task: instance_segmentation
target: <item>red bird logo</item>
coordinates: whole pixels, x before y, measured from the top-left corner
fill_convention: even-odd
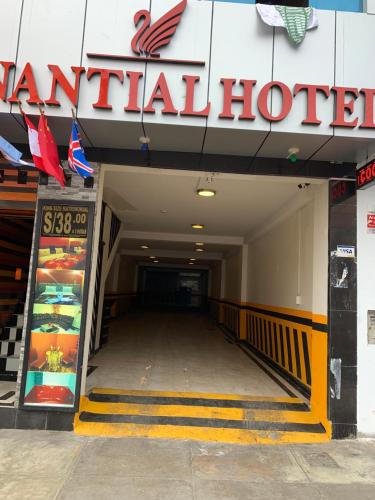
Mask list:
[[[137,28],[142,20],[143,21],[132,41],[131,45],[133,52],[140,56],[144,56],[152,58],[159,58],[160,54],[156,52],[159,48],[169,44],[181,20],[182,15],[187,5],[187,0],[183,0],[169,11],[157,21],[151,25],[151,15],[149,11],[145,10],[141,10],[136,13],[134,17],[134,23]]]

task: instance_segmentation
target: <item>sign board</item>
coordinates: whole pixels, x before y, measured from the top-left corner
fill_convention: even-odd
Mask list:
[[[368,344],[375,344],[375,310],[368,310]]]
[[[357,170],[357,189],[363,189],[367,188],[374,183],[375,179],[375,160]]]
[[[87,307],[94,211],[94,203],[68,202],[59,203],[48,200],[40,200],[38,205],[32,269],[31,288],[26,326],[26,339],[20,402],[22,409],[76,411],[78,406]]]

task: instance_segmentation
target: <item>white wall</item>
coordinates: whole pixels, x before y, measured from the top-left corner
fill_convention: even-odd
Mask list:
[[[313,201],[309,203],[292,214],[272,228],[249,245],[248,268],[248,292],[247,301],[263,305],[282,307],[312,311],[313,251],[313,222],[314,210]],[[296,296],[301,296],[301,305],[296,305]]]
[[[375,310],[375,234],[367,234],[367,212],[370,205],[375,206],[375,186],[364,190],[360,190],[357,194],[358,198],[357,219],[358,227],[357,231],[358,263],[358,330],[357,334],[358,358],[358,430],[360,433],[375,434],[375,392],[374,388],[375,374],[375,345],[368,345],[367,336],[367,310]]]

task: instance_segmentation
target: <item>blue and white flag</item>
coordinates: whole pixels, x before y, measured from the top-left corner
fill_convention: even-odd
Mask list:
[[[94,170],[87,161],[78,128],[77,122],[73,119],[72,127],[72,131],[70,139],[69,149],[68,156],[68,165],[70,169],[74,172],[78,173],[83,178],[91,177],[94,171]]]
[[[21,160],[22,153],[13,146],[0,135],[0,152],[5,159],[13,166],[20,167],[25,166],[34,167],[34,164]]]

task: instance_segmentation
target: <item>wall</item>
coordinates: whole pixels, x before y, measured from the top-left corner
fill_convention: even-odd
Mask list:
[[[257,109],[256,100],[263,85],[273,80],[285,82],[289,87],[299,83],[347,86],[360,88],[373,86],[375,68],[367,63],[372,56],[372,40],[375,24],[375,16],[350,12],[319,11],[319,27],[308,32],[302,45],[296,49],[289,41],[285,30],[276,30],[262,22],[253,4],[190,0],[172,42],[161,50],[162,58],[202,62],[187,71],[184,64],[147,64],[147,71],[139,87],[138,103],[148,103],[160,72],[164,71],[174,105],[181,114],[162,113],[162,103],[156,103],[156,113],[125,112],[129,91],[129,79],[125,74],[123,83],[114,77],[110,78],[107,107],[99,109],[92,106],[98,99],[100,80],[98,75],[87,79],[87,67],[111,68],[124,72],[124,61],[93,59],[87,53],[132,55],[131,42],[135,34],[134,15],[138,10],[151,8],[153,21],[177,4],[175,0],[106,0],[67,0],[63,2],[52,0],[2,0],[3,33],[0,33],[0,61],[16,61],[16,68],[11,69],[9,81],[17,83],[27,62],[31,62],[41,101],[48,101],[51,93],[51,73],[47,64],[59,65],[69,82],[73,82],[72,66],[83,66],[86,72],[82,74],[77,110],[77,114],[84,131],[84,137],[93,147],[139,149],[139,137],[145,134],[151,138],[153,151],[176,151],[286,158],[286,144],[298,143],[301,159],[327,160],[354,161],[359,149],[372,138],[372,131],[357,127],[330,127],[334,114],[334,94],[327,99],[320,91],[317,101],[317,112],[322,124],[313,127],[300,124],[306,117],[306,96],[303,91],[294,98],[292,111],[284,121],[271,122],[261,117]],[[253,112],[257,115],[254,121],[238,119],[244,107],[239,103],[233,103],[234,120],[218,119],[223,109],[223,87],[220,78],[233,78],[238,80],[232,91],[237,95],[243,91],[238,79],[257,80],[253,93]],[[72,103],[59,87],[57,97],[62,106],[46,106],[57,142],[65,146],[68,139]],[[27,136],[21,122],[18,106],[0,98],[0,125],[11,142],[27,143]],[[204,110],[208,97],[212,102],[210,117],[182,113],[185,106],[186,84],[181,77],[185,74],[198,77],[194,99],[195,111]],[[126,61],[126,71],[145,73],[145,61]],[[23,100],[25,112],[37,114],[36,106],[27,104],[28,91],[21,91],[17,97]],[[355,102],[354,115],[359,117],[359,124],[363,122],[363,96]],[[270,94],[270,106],[276,113],[280,108],[280,92]],[[0,67],[0,79],[2,83],[4,69]],[[43,25],[43,30],[34,30],[37,25]],[[9,83],[8,98],[12,90]]]
[[[358,430],[360,433],[375,434],[375,393],[374,389],[375,371],[375,345],[369,345],[367,339],[367,310],[375,310],[375,234],[367,234],[367,212],[369,207],[375,205],[375,185],[365,190],[359,190],[357,193],[357,224],[358,266],[357,270],[358,274],[358,303],[357,322],[358,334],[357,338],[358,356]]]
[[[211,277],[209,295],[214,298],[219,299],[221,298],[221,290],[222,268],[222,263],[220,262],[215,262],[212,267],[211,270]]]
[[[258,304],[311,311],[312,307],[313,251],[313,202],[301,208],[254,241],[249,245],[248,268],[248,292],[247,301]],[[296,299],[297,295],[301,296],[301,305],[296,305]]]
[[[241,301],[241,285],[242,263],[242,248],[240,248],[229,255],[224,259],[225,265],[225,292],[224,299],[235,302]]]
[[[135,281],[137,268],[136,267],[136,263],[134,258],[129,256],[122,255],[120,258],[119,272],[118,285],[118,293],[131,293],[136,292],[137,286]]]

